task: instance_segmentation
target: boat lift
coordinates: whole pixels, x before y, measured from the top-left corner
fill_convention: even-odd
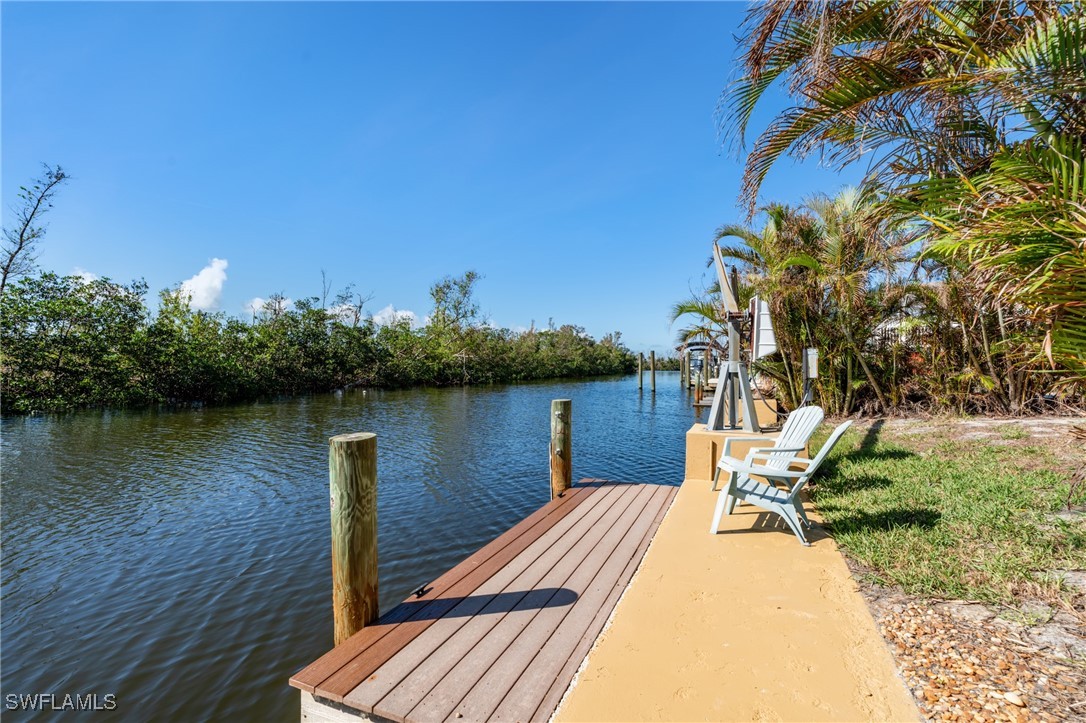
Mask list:
[[[748,323],[752,328],[750,358],[754,360],[775,352],[777,348],[768,304],[756,296],[752,299],[748,308],[741,311],[738,300],[738,273],[733,265],[729,274],[726,269],[720,247],[713,242],[713,257],[723,301],[723,310],[728,329],[727,358],[715,391],[706,427],[710,431],[742,429],[749,432],[761,432],[754,405],[754,394],[747,367],[743,360],[741,345],[741,326]],[[739,403],[743,409],[741,425],[739,421]]]

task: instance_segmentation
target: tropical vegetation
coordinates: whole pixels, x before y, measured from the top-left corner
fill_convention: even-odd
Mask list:
[[[303,299],[288,307],[281,295],[272,297],[250,323],[218,313],[194,310],[180,288],[162,292],[155,312],[147,306],[145,282],[123,283],[43,272],[18,278],[0,297],[0,362],[3,412],[57,411],[90,406],[139,406],[159,404],[221,403],[265,397],[320,392],[359,386],[459,385],[626,373],[637,363],[616,332],[597,342],[580,327],[567,325],[517,332],[484,324],[473,299],[474,273],[438,281],[430,290],[435,304],[428,323],[417,328],[406,318],[379,326],[363,311],[362,302],[325,304],[318,297]]]
[[[776,381],[786,402],[795,402],[800,349],[813,345],[823,350],[818,393],[829,410],[839,413],[918,406],[973,411],[1023,412],[1082,404],[1086,364],[1086,13],[1081,2],[892,2],[885,0],[774,1],[754,4],[748,12],[740,53],[741,77],[721,95],[721,129],[741,148],[770,87],[785,87],[790,101],[753,140],[745,162],[742,199],[749,213],[746,223],[725,225],[716,234],[750,286],[772,304],[780,353],[760,365],[760,372]],[[759,200],[762,183],[778,159],[814,155],[838,169],[863,159],[867,169],[860,187],[790,206]],[[676,306],[677,317],[695,318],[708,334],[720,319]],[[713,306],[714,288],[700,300]]]

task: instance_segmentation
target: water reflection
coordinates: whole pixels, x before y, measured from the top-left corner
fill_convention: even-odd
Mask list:
[[[547,501],[549,413],[551,399],[573,399],[573,476],[678,484],[681,480],[683,435],[694,419],[688,396],[679,388],[677,373],[658,373],[657,394],[637,390],[636,378],[465,389],[351,392],[275,402],[181,411],[112,412],[2,419],[3,503],[0,507],[4,554],[0,582],[4,693],[116,693],[118,715],[130,717],[297,719],[297,696],[285,683],[289,675],[331,647],[327,440],[335,434],[368,430],[378,433],[380,587],[382,608],[387,609]]]

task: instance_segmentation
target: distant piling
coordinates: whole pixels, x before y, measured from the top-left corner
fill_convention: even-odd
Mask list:
[[[650,353],[650,370],[651,390],[652,394],[656,392],[656,371],[655,352],[653,349]]]
[[[643,367],[644,357],[643,353],[639,352],[638,355],[638,389],[641,390],[643,389]]]
[[[560,496],[572,486],[571,433],[572,429],[571,408],[571,400],[567,399],[552,400],[551,407],[550,471],[550,476],[552,499]]]
[[[377,514],[377,437],[371,433],[337,435],[329,440],[329,465],[332,547],[334,644],[338,645],[378,617]]]

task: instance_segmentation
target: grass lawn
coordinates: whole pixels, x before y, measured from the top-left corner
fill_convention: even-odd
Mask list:
[[[906,593],[929,597],[963,599],[1010,605],[1034,598],[1071,600],[1052,571],[1086,569],[1086,496],[1078,492],[1072,503],[1080,512],[1066,515],[1076,450],[1061,437],[1038,439],[1015,425],[1005,425],[990,439],[966,439],[954,424],[923,428],[919,434],[906,425],[876,422],[865,428],[848,432],[817,476],[811,495],[838,545],[865,568],[873,583],[900,586]],[[814,450],[824,441],[831,427],[825,424],[813,441]]]

